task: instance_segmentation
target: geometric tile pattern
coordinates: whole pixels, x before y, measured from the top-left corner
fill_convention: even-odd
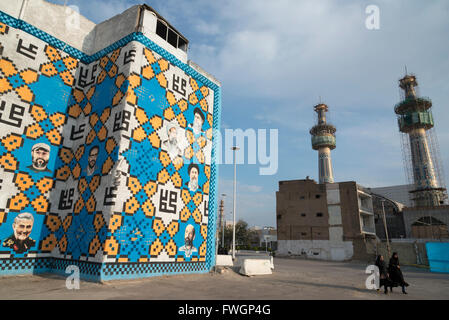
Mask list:
[[[94,280],[142,277],[170,273],[187,273],[206,272],[214,265],[217,179],[218,171],[215,160],[217,144],[213,134],[219,127],[221,95],[219,87],[138,32],[129,35],[93,55],[88,56],[28,24],[0,12],[0,40],[19,42],[17,51],[5,50],[0,60],[0,187],[5,199],[0,205],[0,254],[8,259],[0,259],[0,273],[52,272],[63,273],[69,264],[79,265],[82,277]],[[23,236],[32,246],[23,250],[4,244],[7,238],[19,246],[23,246]],[[32,228],[29,234],[21,229],[30,215]],[[135,50],[140,59],[124,59],[130,50]]]

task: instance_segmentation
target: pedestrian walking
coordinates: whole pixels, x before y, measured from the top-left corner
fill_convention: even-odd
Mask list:
[[[392,283],[389,277],[389,273],[388,273],[386,264],[382,255],[378,255],[376,259],[375,265],[379,268],[380,280],[379,290],[383,285],[384,287],[384,293],[388,295],[388,288],[389,286],[391,291]]]
[[[390,278],[393,283],[394,286],[401,286],[402,288],[402,292],[403,294],[407,294],[406,290],[405,292],[405,287],[408,287],[409,285],[404,279],[400,266],[399,260],[397,252],[394,252],[391,258],[390,258],[388,271],[389,271]],[[390,290],[391,292],[392,290],[392,286]]]

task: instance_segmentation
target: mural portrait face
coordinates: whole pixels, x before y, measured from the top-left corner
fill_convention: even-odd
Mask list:
[[[169,127],[168,131],[168,135],[169,143],[172,144],[177,144],[177,131],[176,127],[172,126],[174,127]]]
[[[188,186],[189,190],[193,192],[197,190],[198,188],[198,181],[199,169],[198,165],[194,164],[190,164],[188,168],[188,172],[190,180],[188,184]]]
[[[33,146],[31,152],[32,162],[31,169],[35,171],[49,171],[47,168],[50,156],[50,148],[47,144],[43,143],[38,143]]]
[[[199,108],[195,108],[194,112],[193,129],[194,133],[197,134],[201,132],[202,131],[202,127],[205,120],[204,114],[202,112]]]
[[[32,214],[26,212],[18,215],[14,220],[12,226],[13,230],[13,234],[9,237],[3,241],[2,246],[10,248],[17,253],[23,253],[27,251],[36,244],[36,241],[30,238],[30,235],[32,231],[34,222],[34,218]]]
[[[164,151],[165,149],[168,153],[171,159],[173,160],[178,156],[182,154],[182,151],[180,147],[180,142],[178,138],[178,130],[177,126],[172,123],[169,123],[166,128],[167,136],[167,140],[163,141],[162,146],[163,144]]]
[[[97,146],[93,146],[95,147],[92,147],[89,153],[88,160],[88,164],[89,168],[93,169],[95,166],[99,151],[99,149]]]
[[[189,249],[193,247],[193,241],[195,238],[195,230],[193,226],[189,224],[186,228],[185,231],[185,246],[188,250]]]
[[[33,227],[34,221],[34,219],[32,215],[28,213],[25,213],[21,214],[16,217],[12,226],[13,228],[15,238],[22,241],[26,240],[30,235]]]
[[[99,152],[99,147],[97,146],[95,146],[91,148],[88,156],[88,165],[85,171],[87,175],[88,176],[94,175],[93,174],[96,169],[96,163]]]

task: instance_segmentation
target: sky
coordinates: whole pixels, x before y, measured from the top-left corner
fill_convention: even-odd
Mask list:
[[[336,127],[337,148],[331,152],[335,181],[354,181],[366,187],[377,187],[406,184],[401,143],[394,107],[401,99],[398,81],[404,74],[405,67],[417,76],[420,95],[432,98],[435,130],[440,145],[441,163],[445,170],[444,180],[449,182],[449,119],[448,105],[449,97],[449,2],[445,0],[424,1],[420,0],[371,1],[355,0],[223,0],[219,1],[201,0],[53,0],[49,2],[78,6],[82,15],[97,23],[116,15],[133,5],[145,3],[154,8],[190,41],[188,58],[216,77],[222,83],[222,129],[278,129],[278,171],[272,175],[259,175],[260,164],[243,164],[237,166],[237,178],[236,217],[248,222],[250,226],[275,226],[276,196],[279,181],[309,178],[318,180],[318,154],[311,147],[309,131],[316,121],[313,108],[320,100],[329,106],[329,119]],[[224,194],[226,219],[232,221],[233,189],[233,164],[221,164],[219,170],[219,193]],[[379,7],[379,30],[368,30],[365,23],[370,14],[365,11],[370,4]]]

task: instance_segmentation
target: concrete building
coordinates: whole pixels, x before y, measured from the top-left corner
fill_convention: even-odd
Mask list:
[[[442,205],[444,206],[426,207],[422,207],[404,208],[403,211],[404,220],[406,236],[410,238],[417,238],[433,240],[442,240],[449,241],[449,205]]]
[[[371,195],[364,188],[352,181],[339,183],[319,184],[312,179],[301,180],[279,181],[279,189],[276,193],[277,233],[278,248],[277,253],[281,255],[298,255],[318,259],[339,261],[353,259],[365,259],[370,255],[375,237],[375,226],[372,199]]]
[[[404,222],[403,213],[404,205],[398,202],[392,200],[386,197],[373,193],[371,193],[373,201],[373,208],[375,223],[376,234],[380,239],[385,240],[387,237],[385,230],[385,224],[387,227],[388,233],[388,239],[401,239],[406,237],[405,225]],[[369,189],[367,190],[371,191],[374,189]]]
[[[425,207],[414,207],[413,203],[408,196],[410,191],[414,190],[414,185],[401,185],[397,186],[393,186],[367,189],[372,196],[375,219],[376,233],[380,239],[385,240],[386,238],[383,216],[383,210],[385,210],[386,222],[390,239],[399,239],[408,238],[412,239],[445,240],[449,240],[449,205],[444,205]],[[382,202],[385,204],[382,209]],[[408,204],[401,203],[402,201]]]
[[[386,238],[383,215],[385,210],[385,217],[388,230],[389,239],[408,239],[449,240],[449,206],[445,205],[428,207],[408,207],[399,202],[392,200],[392,198],[400,199],[405,193],[407,189],[411,189],[412,186],[406,185],[405,186],[378,188],[374,188],[368,189],[373,199],[373,204],[375,220],[376,234],[380,239],[385,240]],[[379,188],[382,191],[387,190],[383,195],[377,194]]]
[[[414,184],[408,184],[406,185],[402,185],[390,186],[382,187],[368,188],[369,191],[373,193],[384,197],[402,205],[406,207],[413,207],[413,201],[411,200],[411,196],[410,191],[414,190]]]
[[[215,237],[217,213],[217,174],[215,133],[219,132],[221,100],[220,82],[188,59],[188,40],[165,19],[148,5],[136,5],[104,22],[96,24],[67,7],[40,0],[9,0],[0,2],[0,275],[53,272],[66,276],[66,267],[72,265],[79,267],[81,278],[94,281],[148,277],[153,275],[210,272],[215,260]]]
[[[260,247],[264,247],[269,248],[273,250],[277,250],[277,230],[273,227],[263,227],[256,226],[249,228],[250,231],[254,231],[256,233],[257,237],[252,241],[252,245]]]

